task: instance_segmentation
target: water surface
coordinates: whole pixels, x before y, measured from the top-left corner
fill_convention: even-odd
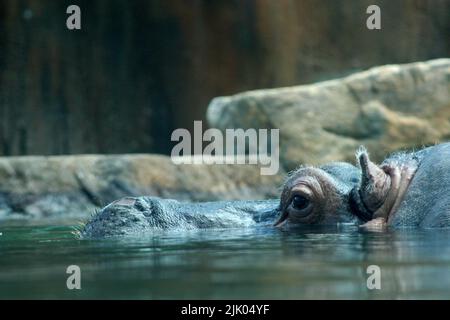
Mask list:
[[[81,240],[73,235],[71,226],[13,223],[1,223],[0,228],[0,298],[65,299],[245,299],[405,299],[414,298],[433,299],[450,299],[450,230],[404,230],[379,233],[373,232],[362,232],[354,227],[283,230],[265,227],[243,229],[209,230],[159,233],[138,238],[97,240]],[[81,269],[81,290],[68,290],[66,286],[66,268],[70,265],[78,265]],[[368,290],[366,283],[368,276],[366,272],[368,265],[378,265],[381,269],[381,290]]]

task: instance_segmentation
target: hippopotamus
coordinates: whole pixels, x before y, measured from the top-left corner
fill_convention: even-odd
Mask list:
[[[396,153],[388,157],[379,165],[372,162],[366,149],[361,146],[356,152],[356,165],[343,162],[335,162],[319,166],[301,166],[286,176],[279,199],[247,201],[224,201],[193,203],[155,197],[129,197],[117,200],[100,210],[83,228],[80,233],[82,237],[89,238],[147,233],[152,230],[245,227],[260,225],[282,228],[293,226],[314,225],[318,226],[344,224],[356,225],[363,228],[374,229],[407,227],[420,228],[441,228],[450,227],[450,143],[443,143],[417,151]]]

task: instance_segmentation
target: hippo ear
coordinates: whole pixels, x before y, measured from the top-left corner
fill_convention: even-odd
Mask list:
[[[361,169],[361,183],[359,189],[359,194],[366,208],[372,212],[375,212],[383,203],[387,195],[390,183],[390,177],[379,167],[370,160],[366,148],[360,147],[356,153],[357,161]]]

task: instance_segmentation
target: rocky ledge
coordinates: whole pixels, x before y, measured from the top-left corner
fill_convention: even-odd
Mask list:
[[[81,155],[79,156],[32,157],[22,157],[0,158],[0,219],[15,218],[30,218],[87,217],[97,209],[121,197],[128,196],[150,195],[193,201],[241,199],[262,199],[277,196],[277,188],[281,183],[282,173],[278,176],[260,176],[260,167],[252,165],[174,165],[169,157],[154,155],[121,155],[115,156],[93,155]]]
[[[450,59],[438,59],[429,61],[400,65],[389,65],[378,67],[343,78],[307,85],[247,92],[228,97],[220,97],[213,100],[208,107],[208,119],[210,126],[224,130],[226,128],[280,128],[280,163],[289,171],[301,163],[315,164],[338,160],[353,161],[355,149],[363,143],[370,150],[372,158],[379,161],[387,154],[398,149],[421,147],[450,139]]]

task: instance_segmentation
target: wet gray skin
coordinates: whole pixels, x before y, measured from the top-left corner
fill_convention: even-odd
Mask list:
[[[400,227],[450,228],[450,143],[445,143],[423,149],[416,152],[395,154],[387,159],[379,166],[372,164],[364,150],[356,155],[362,167],[362,182],[357,192],[353,192],[351,198],[357,206],[355,213],[368,222],[364,226],[371,227],[381,227],[385,226]]]
[[[417,153],[416,156],[418,163],[418,167],[399,206],[388,218],[389,225],[398,226],[407,225],[429,227],[450,227],[450,143],[446,143],[430,148],[425,149],[421,152]]]
[[[98,237],[133,234],[140,234],[159,229],[178,229],[183,230],[207,228],[228,228],[247,227],[259,224],[273,224],[278,214],[278,200],[242,201],[225,201],[194,203],[182,202],[170,199],[163,199],[155,197],[139,197],[137,198],[125,198],[112,203],[101,210],[84,228],[81,236],[88,237]]]
[[[81,236],[88,238],[145,233],[157,229],[183,229],[245,227],[260,225],[290,226],[303,225],[334,225],[340,223],[359,224],[366,228],[405,227],[450,227],[450,142],[427,148],[416,152],[394,154],[378,166],[371,161],[366,150],[361,147],[356,154],[358,167],[345,163],[333,163],[317,167],[303,166],[290,174],[284,184],[280,199],[252,201],[226,201],[195,203],[189,203],[153,197],[125,198],[112,203],[104,208],[89,221],[81,232]]]
[[[261,225],[273,226],[281,215],[279,199],[250,201],[223,201],[196,203],[182,202],[170,199],[163,199],[155,197],[131,197],[121,199],[110,204],[101,210],[86,224],[81,232],[81,236],[85,238],[96,238],[110,236],[144,234],[156,229],[177,229],[184,230],[204,228],[234,228]],[[319,170],[335,182],[338,187],[339,193],[343,195],[348,194],[352,188],[359,182],[360,172],[356,167],[346,163],[333,163],[324,166]],[[331,216],[329,220],[321,222],[333,224],[340,221],[345,222],[356,222],[358,218],[350,214],[348,209],[341,212],[343,217]]]

